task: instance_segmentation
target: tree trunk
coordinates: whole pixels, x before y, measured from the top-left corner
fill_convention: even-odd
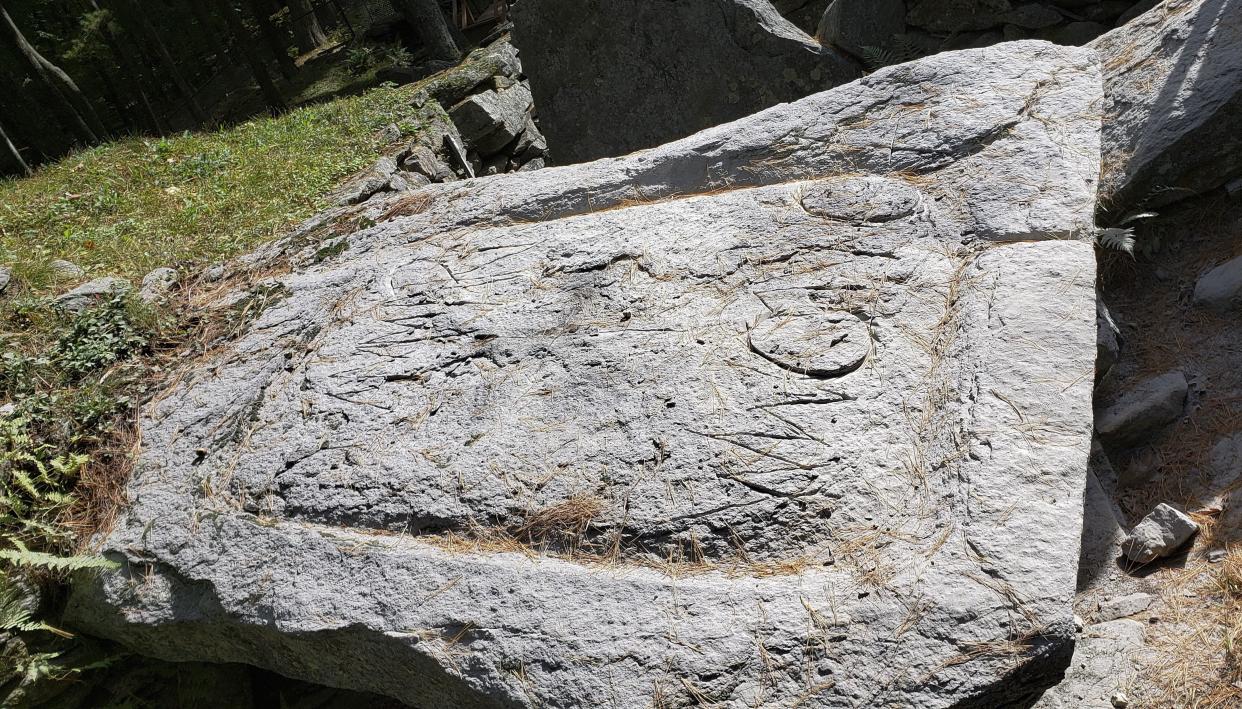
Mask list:
[[[21,155],[18,149],[14,144],[5,131],[4,126],[0,123],[0,138],[9,153],[27,177],[34,173]]]
[[[142,61],[135,62],[126,54],[106,22],[100,28],[101,37],[120,68],[129,91],[137,97],[143,109],[144,120],[154,134],[162,135],[164,131],[160,121],[149,100],[145,86],[155,86],[155,81],[149,75]],[[98,12],[100,8],[95,0],[91,0],[91,7]]]
[[[262,0],[247,0],[248,8],[255,19],[266,44],[275,57],[281,74],[286,80],[292,79],[296,72],[296,67],[295,63],[288,53],[286,44],[281,33],[271,19],[271,15],[264,6]]]
[[[217,52],[221,49],[215,38],[219,35],[219,29],[212,15],[207,10],[207,4],[201,0],[189,0],[189,4],[196,23],[201,30],[195,33],[201,56],[207,57]]]
[[[299,50],[303,53],[309,52],[327,43],[327,38],[312,7],[311,0],[290,0],[289,5],[291,16],[290,20]]]
[[[137,127],[130,112],[126,110],[127,105],[121,97],[116,85],[103,63],[96,61],[91,65],[103,88],[103,97],[104,103],[109,105],[115,113],[123,128],[130,133],[135,132]]]
[[[421,44],[432,58],[454,61],[461,59],[461,53],[450,31],[438,4],[437,0],[395,0],[394,5],[415,32]]]
[[[56,115],[50,125],[45,115],[49,112],[37,102],[28,89],[24,91],[15,84],[12,78],[0,71],[0,96],[13,97],[13,100],[0,101],[0,122],[8,126],[9,135],[18,143],[24,142],[33,163],[40,163],[62,153],[68,147],[62,138],[67,132],[56,127],[62,117]]]
[[[197,100],[191,88],[179,70],[176,63],[146,14],[143,8],[137,5],[134,0],[120,0],[120,4],[124,7],[126,18],[131,25],[136,27],[148,44],[155,49],[160,62],[177,87],[178,91],[182,96],[193,119],[200,125],[208,123],[208,117]]]
[[[90,102],[85,98],[76,84],[65,72],[42,56],[26,39],[0,1],[0,22],[13,45],[55,97],[60,102],[71,119],[76,131],[87,143],[97,143],[107,133]]]
[[[255,49],[253,40],[247,32],[240,18],[232,4],[232,0],[217,0],[218,7],[235,39],[242,56],[259,86],[264,98],[272,113],[277,113],[285,108],[284,102],[267,69]]]

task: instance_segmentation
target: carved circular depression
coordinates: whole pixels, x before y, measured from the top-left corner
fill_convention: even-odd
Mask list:
[[[781,368],[811,377],[824,378],[843,376],[859,368],[865,360],[870,350],[870,334],[867,325],[852,314],[840,312],[774,316],[759,323],[749,332],[749,344],[753,351]]]

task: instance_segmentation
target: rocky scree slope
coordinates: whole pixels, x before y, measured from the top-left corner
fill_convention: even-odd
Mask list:
[[[992,707],[1023,704],[1060,676],[1073,643],[1072,601],[1090,431],[1090,392],[1096,340],[1092,228],[1099,160],[1100,70],[1091,51],[1026,41],[912,62],[638,155],[561,168],[434,185],[336,210],[256,259],[282,257],[294,267],[265,286],[282,294],[232,347],[192,371],[142,419],[144,449],[129,489],[130,507],[102,545],[126,570],[78,589],[68,611],[76,626],[166,659],[241,662],[425,706],[644,706],[651,704]]]

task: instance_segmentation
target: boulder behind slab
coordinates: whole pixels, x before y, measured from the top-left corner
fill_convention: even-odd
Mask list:
[[[1138,208],[1154,207],[1205,192],[1219,186],[1242,171],[1242,61],[1242,4],[1233,0],[1167,0],[1132,21],[1094,40],[1089,46],[1099,51],[1103,62],[1105,87],[1101,207],[1116,218]]]
[[[1210,308],[1223,311],[1242,307],[1242,256],[1238,256],[1210,270],[1197,281],[1194,292],[1194,301]]]
[[[784,18],[765,0],[523,0],[513,6],[513,41],[519,48],[553,157],[560,163],[580,162],[651,147],[860,77],[862,68],[838,50],[823,47]]]

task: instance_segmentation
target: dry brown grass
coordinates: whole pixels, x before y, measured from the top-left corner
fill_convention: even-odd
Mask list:
[[[604,509],[603,501],[592,495],[578,494],[566,500],[528,515],[523,523],[512,531],[511,535],[536,548],[552,546],[561,547],[572,550],[581,546],[592,523]]]
[[[1173,709],[1224,709],[1242,706],[1242,546],[1231,550],[1220,564],[1209,564],[1199,559],[1184,569],[1170,572],[1163,585],[1165,606],[1158,632],[1149,633],[1148,642],[1159,660],[1148,667],[1151,686],[1140,698],[1145,706]]]
[[[420,192],[416,192],[399,198],[388,205],[376,220],[377,224],[399,217],[416,215],[426,211],[433,201],[430,195]]]
[[[73,504],[62,513],[58,523],[73,533],[77,543],[76,554],[88,551],[98,535],[109,532],[117,516],[127,501],[126,486],[141,446],[141,441],[135,410],[124,417],[111,438],[93,455],[90,463],[82,470],[75,489]]]

